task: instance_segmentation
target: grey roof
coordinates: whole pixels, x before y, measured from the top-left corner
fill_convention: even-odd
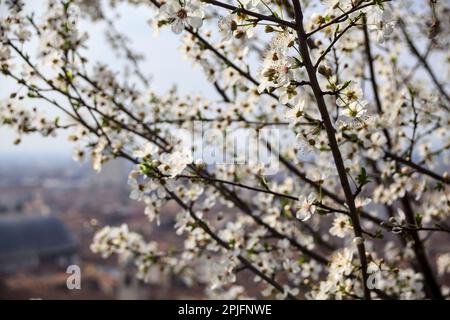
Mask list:
[[[75,252],[76,244],[75,240],[73,236],[60,220],[53,217],[16,215],[0,216],[0,260],[9,256],[23,256],[28,254],[40,256],[44,256],[48,254],[58,254],[68,252]]]

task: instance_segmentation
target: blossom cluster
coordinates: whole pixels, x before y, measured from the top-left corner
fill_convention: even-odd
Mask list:
[[[0,19],[0,53],[1,77],[15,83],[15,88],[0,104],[0,124],[11,127],[20,138],[35,131],[47,137],[67,129],[69,141],[74,144],[74,160],[89,158],[95,171],[119,157],[133,164],[128,180],[131,199],[142,202],[150,224],[171,221],[176,238],[169,249],[154,239],[149,241],[126,226],[103,226],[94,237],[91,249],[106,258],[116,254],[135,263],[138,277],[153,282],[157,268],[180,278],[188,285],[203,284],[205,295],[212,298],[342,299],[397,299],[448,298],[449,290],[443,284],[450,270],[448,247],[450,200],[449,183],[450,99],[443,70],[449,67],[446,17],[449,7],[445,1],[428,10],[398,1],[355,1],[349,0],[291,1],[249,0],[230,1],[186,0],[120,1],[124,5],[149,11],[149,34],[169,29],[169,36],[180,38],[179,53],[201,71],[211,86],[198,91],[212,93],[182,95],[175,89],[157,93],[142,71],[143,55],[134,52],[109,15],[116,12],[115,1],[103,8],[95,1],[70,0],[63,2],[49,0],[41,17],[29,13],[20,1],[8,4],[8,14]],[[186,135],[231,131],[244,140],[239,130],[250,128],[259,133],[269,127],[280,132],[278,144],[268,140],[249,140],[248,152],[270,151],[280,165],[278,173],[270,176],[266,167],[251,161],[207,164],[196,152],[199,146],[186,143]],[[90,57],[90,35],[82,26],[87,19],[91,23],[108,23],[107,39],[126,65],[123,70]],[[225,148],[229,159],[246,160],[243,149]],[[215,135],[206,135],[202,143],[212,147],[220,145]],[[424,33],[427,18],[441,26]],[[56,109],[59,115],[53,119],[43,111],[46,107]],[[166,213],[165,206],[169,203],[178,206],[175,214]],[[447,59],[436,68],[436,59],[445,55]],[[436,242],[445,243],[443,249],[434,248]]]

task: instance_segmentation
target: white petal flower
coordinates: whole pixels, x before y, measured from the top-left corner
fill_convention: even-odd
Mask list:
[[[333,224],[329,231],[332,235],[343,239],[351,228],[350,222],[348,217],[344,215],[340,215],[340,216],[334,219]]]
[[[219,26],[219,30],[221,34],[222,40],[227,41],[225,40],[229,40],[233,36],[233,31],[237,29],[237,24],[234,20],[233,14],[232,16],[231,14],[224,17],[220,18],[218,25]]]
[[[356,119],[361,118],[365,115],[367,111],[365,107],[366,103],[362,103],[358,101],[350,103],[343,111],[342,110],[343,115],[351,119]]]
[[[381,6],[376,5],[374,6],[370,6],[366,12],[368,18],[367,21],[370,30],[376,33],[378,43],[383,43],[393,33],[395,25],[395,19],[390,9],[386,6],[381,7]]]
[[[349,103],[360,100],[363,98],[363,92],[360,86],[355,84],[351,84],[353,85],[349,85],[346,89],[343,90],[343,94],[344,98]]]
[[[158,167],[162,174],[168,175],[172,178],[182,173],[185,167],[193,161],[191,152],[187,150],[181,151],[175,151],[169,154],[170,153],[163,154],[160,159],[161,163]]]
[[[298,200],[301,202],[299,209],[296,213],[297,220],[298,219],[302,221],[306,221],[310,219],[315,212],[316,208],[315,209],[314,203],[316,199],[316,197],[314,193],[310,193],[307,197],[303,196]]]
[[[158,150],[158,148],[152,143],[146,143],[143,148],[136,150],[133,152],[133,156],[137,158],[144,158],[148,156],[154,155]]]
[[[303,100],[299,100],[299,102],[292,108],[287,110],[286,113],[286,117],[290,122],[293,121],[297,121],[303,114],[304,106],[304,102]]]
[[[176,34],[180,34],[185,27],[191,27],[197,29],[201,27],[203,23],[203,13],[199,6],[192,1],[184,1],[180,4],[179,0],[168,0],[165,4],[161,6],[160,11],[161,16],[167,18],[170,22],[172,31]]]
[[[0,61],[5,61],[9,60],[11,56],[11,52],[10,48],[6,46],[2,46],[0,49]]]
[[[372,199],[368,198],[356,197],[355,201],[355,205],[357,209],[359,209],[371,203]]]

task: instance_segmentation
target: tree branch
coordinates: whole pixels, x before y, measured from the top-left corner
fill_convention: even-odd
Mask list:
[[[356,208],[352,191],[347,177],[347,173],[344,164],[335,135],[335,130],[331,122],[325,101],[316,74],[316,70],[311,61],[307,40],[307,36],[303,27],[303,14],[299,0],[293,0],[297,26],[298,39],[300,43],[300,51],[318,107],[320,113],[323,121],[338,174],[346,197],[346,202],[350,210],[350,215],[353,225],[355,237],[364,239],[359,219],[359,215]],[[368,275],[367,272],[367,260],[364,241],[357,243],[357,245],[362,272],[362,283],[364,290],[364,298],[370,300],[370,292],[367,286]]]

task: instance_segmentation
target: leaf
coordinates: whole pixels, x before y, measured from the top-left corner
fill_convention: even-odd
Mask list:
[[[365,185],[370,181],[367,175],[366,171],[364,167],[362,167],[360,173],[357,177],[356,179],[360,187],[364,186]]]
[[[292,57],[295,61],[295,65],[291,68],[294,69],[304,66],[303,65],[303,64],[301,60],[300,60],[296,57]]]
[[[337,26],[334,32],[334,37],[335,39],[337,35],[340,27],[340,24],[337,24]]]
[[[383,236],[382,230],[378,229],[377,228],[375,235],[376,238],[379,239],[384,239],[384,234]]]
[[[352,82],[353,81],[347,81],[341,86],[340,90],[343,90],[347,88]]]
[[[329,212],[319,207],[316,208],[316,213],[320,215],[327,215],[328,213]]]
[[[305,257],[304,256],[300,256],[297,260],[297,262],[299,265],[303,265],[306,261]]]
[[[267,190],[269,190],[269,187],[267,181],[265,177],[261,175],[259,175],[257,176],[261,185]]]
[[[71,82],[73,81],[74,77],[73,73],[69,70],[66,70],[66,75],[68,80]]]
[[[434,187],[435,190],[440,191],[444,191],[445,189],[445,184],[444,186],[443,182],[439,181],[435,184],[437,185]]]
[[[416,214],[415,216],[415,220],[418,227],[421,227],[422,226],[423,216],[420,214]]]

